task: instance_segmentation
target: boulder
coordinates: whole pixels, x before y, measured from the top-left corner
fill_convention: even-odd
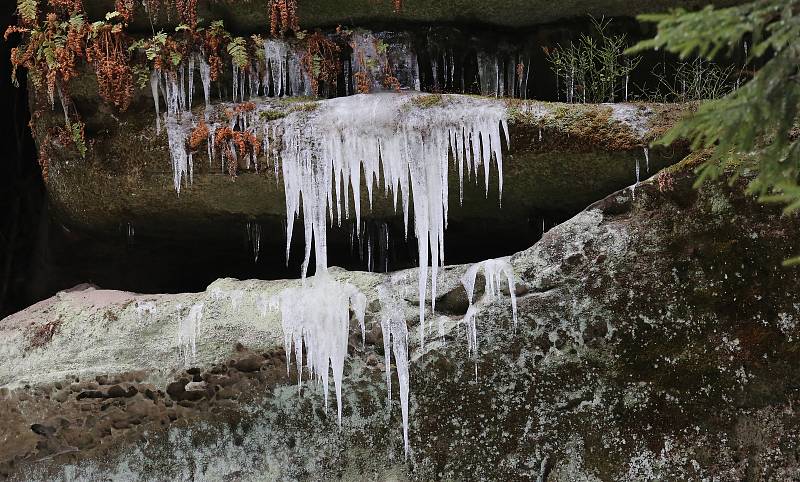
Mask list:
[[[299,391],[294,368],[288,373],[278,312],[260,311],[258,301],[300,281],[215,281],[204,294],[142,295],[93,289],[64,293],[0,321],[0,384],[9,391],[0,402],[11,435],[20,442],[3,455],[3,471],[25,479],[49,479],[67,473],[80,477],[112,477],[123,470],[137,479],[158,474],[171,478],[367,479],[610,480],[788,480],[798,477],[796,434],[800,420],[793,408],[797,401],[800,276],[780,263],[796,252],[800,218],[761,204],[744,192],[745,179],[693,189],[693,169],[702,156],[696,154],[636,186],[614,193],[547,232],[539,243],[510,257],[516,276],[518,320],[514,325],[508,295],[488,296],[479,282],[476,297],[478,338],[474,356],[469,353],[462,317],[447,306],[427,317],[444,316],[441,332],[432,325],[424,349],[417,339],[416,299],[406,295],[411,365],[410,452],[405,456],[395,380],[391,406],[387,406],[383,346],[374,329],[380,307],[374,288],[390,276],[398,286],[415,285],[416,269],[389,275],[334,270],[334,277],[352,283],[367,295],[369,343],[352,345],[345,372],[343,418],[338,427],[334,410],[326,410],[320,385],[304,383]],[[176,344],[177,318],[199,303],[204,303],[193,367],[198,367],[210,390],[204,399],[175,406],[161,394],[115,399],[110,403],[133,404],[141,398],[154,405],[152,412],[137,409],[137,424],[128,423],[123,406],[115,405],[112,430],[95,429],[103,444],[63,454],[71,424],[47,436],[48,445],[38,448],[32,424],[51,426],[54,413],[102,420],[101,400],[54,402],[40,396],[38,387],[140,370],[157,387],[188,382]],[[449,266],[440,276],[439,289],[449,300],[458,298],[465,266]],[[36,325],[57,316],[63,321],[48,344],[29,346]],[[264,361],[259,372],[240,372],[235,365],[252,357]],[[224,294],[239,291],[236,307]],[[147,301],[157,309],[136,312]]]

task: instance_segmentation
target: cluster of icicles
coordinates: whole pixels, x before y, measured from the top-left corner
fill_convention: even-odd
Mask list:
[[[297,110],[277,120],[261,115],[268,106],[257,104],[255,110],[235,115],[228,126],[256,134],[263,139],[263,153],[284,184],[287,216],[286,249],[287,258],[293,234],[293,220],[302,214],[305,242],[301,287],[287,289],[268,303],[261,301],[260,306],[281,310],[288,365],[293,345],[299,377],[303,368],[303,345],[306,349],[305,367],[324,387],[326,404],[331,367],[341,423],[341,388],[351,309],[359,320],[363,334],[366,297],[352,285],[334,280],[327,272],[327,223],[339,224],[353,213],[358,226],[361,221],[362,171],[366,178],[367,198],[371,207],[374,189],[382,181],[384,193],[393,198],[395,209],[402,210],[406,235],[412,222],[417,241],[420,266],[418,281],[420,345],[424,346],[428,323],[426,319],[426,300],[429,292],[432,311],[436,305],[438,272],[444,264],[444,237],[448,216],[448,173],[451,157],[459,176],[459,198],[463,200],[463,180],[481,176],[488,196],[492,159],[497,169],[498,193],[502,197],[502,136],[509,143],[504,107],[495,102],[472,97],[444,96],[438,104],[422,108],[413,104],[418,94],[383,93],[338,98],[322,102],[313,111]],[[223,124],[209,117],[210,79],[208,65],[198,56],[182,65],[178,75],[151,74],[151,83],[158,116],[159,91],[163,95],[167,110],[165,118],[176,192],[192,180],[192,155],[185,147],[187,137],[198,121],[191,112],[195,69],[199,71],[207,108],[209,160],[215,158],[214,131]],[[391,400],[390,350],[394,355],[399,378],[405,450],[408,455],[408,347],[406,317],[392,287],[382,286],[379,295],[383,307],[380,317],[386,351],[387,389]],[[484,269],[487,295],[498,294],[500,278],[507,280],[516,324],[513,271],[507,259],[482,262],[469,268],[462,282],[470,298],[470,308],[462,322],[468,327],[469,351],[478,353],[472,294],[478,270]],[[180,321],[178,341],[185,355],[194,355],[203,306],[195,306]],[[268,63],[275,71],[269,74],[270,91],[284,89],[285,71],[287,54],[265,43],[266,52],[280,57]],[[313,246],[316,275],[306,280]],[[234,91],[241,100],[240,72],[234,72]],[[231,297],[232,303],[239,304],[241,296]]]

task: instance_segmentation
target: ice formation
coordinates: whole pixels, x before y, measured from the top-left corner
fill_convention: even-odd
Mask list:
[[[482,95],[492,95],[496,97],[504,95],[503,89],[504,85],[501,77],[500,64],[498,57],[495,55],[490,55],[483,52],[478,52],[477,59],[481,91]]]
[[[264,294],[260,294],[257,298],[255,303],[257,309],[259,313],[262,318],[267,316],[268,311],[272,308],[272,303],[270,299]]]
[[[334,99],[325,102],[313,113],[294,113],[277,121],[283,134],[283,144],[280,154],[288,219],[299,217],[302,208],[306,244],[302,275],[307,273],[313,239],[317,274],[327,269],[326,240],[327,219],[340,224],[343,217],[348,215],[351,189],[356,222],[361,223],[361,170],[366,174],[367,196],[371,205],[375,185],[383,178],[385,191],[393,196],[395,206],[399,203],[403,212],[406,233],[409,227],[409,208],[413,206],[413,218],[421,268],[431,267],[431,301],[435,300],[438,269],[443,265],[444,230],[447,224],[448,198],[448,164],[450,152],[458,167],[473,172],[483,169],[485,189],[488,195],[491,158],[497,162],[499,191],[502,196],[502,166],[501,135],[508,137],[504,107],[481,99],[446,96],[440,104],[423,109],[413,107],[411,94],[373,94]],[[428,278],[423,268],[419,277],[420,320],[424,324]],[[287,252],[291,243],[293,223],[287,224]]]
[[[246,225],[246,232],[248,240],[248,243],[252,250],[254,261],[257,263],[260,252],[261,231],[261,227],[259,223],[254,221],[248,221]]]
[[[312,377],[322,382],[326,411],[328,406],[329,377],[332,370],[337,403],[337,417],[341,425],[342,399],[341,395],[344,364],[347,353],[350,317],[351,308],[362,327],[362,340],[366,305],[366,297],[353,285],[334,280],[326,271],[306,281],[299,287],[286,289],[277,295],[275,302],[281,313],[288,374],[290,367],[292,348],[294,346],[295,360],[297,368],[298,384],[302,383],[303,361],[303,346],[306,350],[305,365]]]
[[[191,96],[193,92],[193,74],[195,67],[194,56],[192,61],[185,65],[181,64],[177,73],[169,73],[165,74],[155,69],[151,72],[150,83],[155,106],[157,131],[161,130],[160,100],[159,91],[163,94],[166,107],[165,120],[171,161],[173,173],[173,182],[175,190],[179,193],[184,179],[192,180],[193,171],[192,154],[186,150],[185,143],[188,129],[194,126],[191,111]],[[206,82],[210,82],[210,78],[206,79],[201,69],[201,76],[204,88],[206,91]],[[201,67],[205,62],[200,61]],[[186,73],[188,69],[188,82]]]
[[[445,95],[433,105],[417,106],[418,94],[383,93],[339,98],[316,103],[314,109],[290,109],[285,117],[260,116],[270,105],[258,102],[254,111],[239,113],[232,120],[213,118],[207,108],[205,117],[209,130],[208,154],[211,161],[219,149],[214,142],[216,130],[226,126],[259,136],[266,158],[283,182],[286,201],[286,250],[287,260],[293,234],[293,220],[302,214],[305,246],[301,286],[285,290],[269,302],[262,297],[255,303],[263,317],[271,306],[281,311],[288,370],[293,346],[300,382],[304,365],[323,388],[327,409],[329,378],[332,370],[339,423],[342,411],[341,393],[344,363],[347,352],[350,310],[356,314],[364,340],[366,297],[350,284],[334,280],[327,272],[327,226],[355,216],[355,226],[361,226],[362,181],[366,187],[366,199],[371,209],[375,187],[392,197],[395,208],[402,210],[406,237],[412,224],[416,236],[420,267],[417,282],[421,345],[427,329],[425,304],[429,294],[434,309],[439,269],[444,265],[444,231],[447,226],[449,195],[449,171],[451,159],[459,176],[459,199],[463,201],[463,177],[478,179],[482,170],[484,188],[488,197],[492,159],[497,169],[499,198],[503,191],[502,137],[509,143],[505,106],[493,101],[471,97]],[[152,72],[151,87],[156,106],[157,128],[161,130],[160,93],[167,108],[164,115],[176,192],[193,177],[192,153],[186,149],[186,138],[197,123],[191,111],[195,71],[199,71],[207,107],[210,101],[210,66],[201,58],[191,58],[178,68],[178,75]],[[262,77],[233,68],[233,98],[235,102],[259,95],[278,97],[311,93],[309,80],[302,70],[297,46],[269,39],[264,44],[264,69],[252,69]],[[391,401],[390,351],[398,372],[405,449],[408,454],[409,369],[408,362],[408,329],[400,300],[386,287],[380,287],[382,310],[380,317],[387,357],[387,393]],[[389,53],[368,37],[356,37],[354,56],[361,45],[383,65],[402,65],[402,80],[419,88],[419,72],[414,52],[402,45]],[[481,69],[495,76],[482,78],[497,96],[526,91],[527,73],[510,62],[493,58],[491,68]],[[204,305],[193,305],[186,317],[179,315],[178,341],[185,364],[196,355],[196,339]],[[507,261],[493,260],[481,263],[492,290],[499,291],[499,277],[504,273],[513,288],[513,275]],[[435,61],[441,60],[442,81],[453,85],[455,68],[453,55],[445,52]],[[388,270],[388,227],[378,232],[378,263]],[[255,260],[259,256],[260,231],[253,222],[246,229]],[[217,289],[209,293],[215,301],[229,296],[234,310],[242,303],[240,293],[224,293]],[[464,321],[471,326],[471,352],[475,352],[474,306]],[[367,267],[374,267],[373,238],[367,237]],[[314,277],[307,278],[314,248]],[[516,321],[516,302],[511,291]],[[356,73],[363,67],[353,63]],[[440,322],[440,337],[445,326]]]
[[[505,106],[485,99],[447,95],[433,105],[421,108],[414,103],[420,94],[383,93],[339,98],[318,103],[314,110],[298,109],[281,118],[261,121],[260,110],[270,107],[260,103],[254,111],[235,116],[234,127],[263,135],[264,151],[282,177],[286,201],[286,246],[287,260],[293,234],[293,219],[302,215],[306,249],[301,274],[305,281],[314,247],[315,275],[300,287],[284,290],[273,303],[281,310],[287,356],[294,345],[299,380],[302,376],[304,345],[307,351],[305,364],[313,377],[322,382],[327,407],[329,374],[332,369],[340,421],[341,417],[341,385],[347,348],[350,308],[355,312],[361,328],[363,341],[366,297],[349,284],[333,280],[327,272],[327,222],[339,224],[353,212],[356,226],[361,226],[362,170],[366,178],[366,197],[371,207],[375,187],[382,181],[384,193],[392,196],[395,208],[402,210],[406,235],[413,220],[420,264],[417,283],[419,303],[420,341],[423,346],[427,325],[424,314],[429,289],[432,308],[436,300],[438,271],[444,265],[444,231],[447,225],[449,194],[448,178],[451,158],[459,173],[459,191],[463,192],[464,173],[477,180],[482,169],[484,188],[488,196],[492,158],[497,168],[499,196],[502,196],[502,135],[509,144]],[[384,288],[384,303],[381,318],[385,342],[393,351],[398,372],[405,447],[408,451],[408,408],[409,386],[407,325],[399,305]],[[180,81],[169,79],[162,81],[168,103],[167,126],[177,191],[185,175],[191,176],[191,159],[184,146],[189,122]],[[203,307],[181,321],[179,338],[181,346],[194,346],[193,338]],[[283,93],[284,65],[270,60],[272,92]],[[230,296],[234,311],[240,300],[219,290],[211,290],[213,300]],[[379,247],[388,252],[388,227],[379,231]],[[224,124],[209,118],[209,135]],[[487,262],[486,273],[501,272],[503,267]],[[278,47],[274,48],[278,59],[284,55]],[[209,152],[213,156],[215,145],[209,141]],[[387,390],[391,400],[391,386],[387,377]],[[265,313],[267,306],[262,302],[258,308]],[[373,243],[368,239],[368,252]]]
[[[483,269],[485,283],[484,296],[490,299],[497,297],[501,292],[501,285],[504,277],[506,281],[511,300],[513,324],[517,326],[517,310],[514,274],[509,258],[496,258],[476,263],[469,267],[461,278],[462,283],[467,294],[469,305],[467,312],[462,321],[467,330],[468,352],[473,358],[477,359],[478,351],[477,330],[475,317],[478,309],[474,303],[474,290],[478,272]],[[475,377],[477,381],[477,361],[475,367]]]
[[[372,92],[389,91],[398,88],[406,90],[420,90],[419,67],[416,53],[412,47],[412,42],[407,36],[397,33],[377,33],[365,30],[355,30],[350,37],[350,44],[352,51],[350,62],[344,64],[346,91],[348,95],[356,92],[355,79],[359,74],[364,77]],[[395,86],[392,82],[386,82],[391,78],[396,82]]]
[[[421,269],[418,282],[420,323],[425,326],[425,304],[430,279],[431,304],[435,302],[438,271],[444,262],[444,231],[446,227],[449,200],[448,171],[451,155],[459,170],[460,191],[463,191],[463,170],[476,177],[482,168],[485,189],[488,196],[491,162],[494,158],[498,173],[498,191],[503,196],[501,136],[508,138],[505,106],[481,99],[446,95],[439,104],[424,108],[414,107],[414,95],[385,93],[333,99],[320,104],[315,111],[298,110],[280,119],[258,123],[258,110],[242,116],[237,123],[242,128],[269,134],[266,139],[280,137],[282,142],[264,142],[276,168],[280,166],[285,193],[287,219],[291,220],[302,215],[305,239],[305,253],[301,275],[308,275],[312,246],[316,263],[315,274],[323,274],[327,269],[327,221],[339,223],[350,214],[352,201],[356,224],[361,224],[361,171],[366,174],[367,197],[371,206],[375,186],[382,177],[384,191],[393,196],[394,204],[402,209],[406,233],[409,228],[409,216],[412,211],[421,268],[431,267],[429,280],[426,269]],[[176,190],[180,189],[181,178],[187,173],[191,176],[191,156],[187,156],[183,140],[186,134],[176,129],[175,142],[170,138]],[[287,259],[293,235],[294,222],[286,222],[286,245]],[[178,112],[183,104],[170,101],[170,111]],[[175,85],[166,89],[172,94],[181,90]],[[212,123],[209,130],[214,131],[218,125]]]
[[[244,298],[245,292],[239,289],[235,290],[226,291],[219,288],[212,288],[209,292],[211,299],[216,302],[226,299],[230,301],[230,308],[233,312],[237,312],[241,306]]]
[[[183,306],[180,304],[176,306],[178,321],[178,325],[177,342],[180,354],[183,359],[186,366],[193,362],[196,357],[196,342],[199,331],[200,323],[203,313],[204,303],[198,303],[191,306],[187,316],[183,317]]]
[[[157,313],[157,308],[154,302],[150,301],[137,301],[135,305],[135,310],[137,315],[140,320],[154,317]]]
[[[640,162],[638,156],[635,160],[635,168],[634,172],[635,176],[635,183],[631,186],[631,190],[632,198],[635,199],[635,191],[637,186],[640,181]]]
[[[301,60],[303,54],[301,50],[284,41],[275,39],[266,39],[263,44],[266,67],[262,81],[264,88],[264,95],[270,95],[276,97],[307,95],[312,95],[310,78],[302,67]]]
[[[404,303],[398,298],[397,290],[390,284],[377,286],[378,294],[382,307],[379,317],[383,335],[383,344],[384,348],[387,391],[387,410],[391,411],[391,358],[393,354],[397,371],[399,386],[405,455],[408,456],[409,448],[408,426],[410,385],[408,351],[408,332],[403,307]]]
[[[498,97],[510,97],[527,98],[528,85],[530,74],[530,57],[525,60],[524,56],[518,53],[503,57],[495,53],[491,54],[480,50],[477,54],[478,75],[482,95]]]
[[[483,270],[485,282],[485,295],[492,299],[501,293],[501,285],[504,278],[506,282],[510,294],[512,307],[512,316],[515,327],[517,323],[517,310],[514,271],[509,258],[503,258],[491,259],[476,263],[469,267],[465,273],[461,278],[461,282],[464,287],[468,297],[470,307],[474,307],[474,289],[478,271]]]

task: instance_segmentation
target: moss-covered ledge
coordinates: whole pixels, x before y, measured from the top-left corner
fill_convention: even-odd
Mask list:
[[[68,146],[52,149],[48,169],[48,192],[57,217],[67,226],[101,234],[119,233],[120,226],[130,222],[140,234],[191,236],[201,233],[224,236],[230,222],[253,219],[280,227],[285,216],[284,187],[270,169],[241,171],[235,179],[222,172],[218,159],[209,160],[204,148],[194,155],[194,181],[177,195],[174,189],[166,132],[157,133],[151,98],[140,92],[127,114],[114,113],[100,103],[88,81],[73,90],[74,103],[82,108],[89,146],[85,160]],[[508,230],[525,224],[538,213],[575,213],[591,202],[635,182],[637,162],[642,179],[685,156],[684,149],[656,149],[649,153],[649,164],[643,151],[649,140],[692,106],[639,104],[577,105],[514,100],[482,99],[503,105],[507,109],[511,142],[505,160],[503,207],[498,206],[496,182],[491,183],[488,200],[482,186],[466,181],[463,205],[458,205],[458,174],[451,171],[451,222],[468,224],[487,219]],[[59,108],[51,110],[44,99],[33,99],[32,109],[41,113],[33,122],[37,140],[44,141],[49,128],[65,123]],[[290,99],[257,101],[267,105],[271,113],[278,115],[326,101]],[[389,198],[380,189],[371,212],[364,212],[365,217],[385,218],[397,216]],[[417,94],[413,108],[425,109],[427,104],[445,101],[449,96]],[[221,115],[231,104],[213,104],[214,115]]]

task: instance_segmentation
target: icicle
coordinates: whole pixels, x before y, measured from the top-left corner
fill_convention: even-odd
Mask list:
[[[626,74],[625,81],[625,102],[628,102],[628,95],[629,79],[629,75]]]
[[[410,385],[409,371],[408,348],[408,334],[406,322],[403,312],[403,302],[397,299],[396,291],[392,285],[381,285],[377,287],[381,306],[380,321],[383,337],[388,400],[387,405],[389,412],[391,408],[391,372],[390,353],[393,353],[398,376],[400,396],[405,454],[408,458],[409,449],[408,422]]]
[[[206,112],[207,116],[210,104],[211,78],[211,71],[210,66],[205,60],[203,56],[198,55],[199,63],[199,69],[201,77],[201,81],[203,89]]]
[[[302,208],[306,246],[303,276],[307,273],[312,240],[317,262],[317,273],[326,269],[326,244],[327,213],[331,211],[331,190],[336,178],[344,180],[345,192],[337,201],[350,198],[346,187],[352,188],[357,225],[361,225],[361,171],[366,173],[369,194],[381,172],[394,196],[399,191],[407,232],[409,205],[412,199],[421,270],[419,279],[420,321],[424,324],[424,305],[428,288],[426,267],[431,266],[431,301],[435,300],[438,269],[443,263],[444,230],[447,218],[448,190],[448,156],[453,139],[457,137],[459,146],[472,146],[472,156],[463,156],[462,161],[475,166],[483,165],[487,190],[489,165],[493,156],[502,173],[501,133],[505,112],[502,106],[474,99],[449,97],[443,106],[434,106],[424,109],[409,109],[405,106],[413,97],[394,93],[333,99],[323,104],[312,114],[293,114],[273,122],[282,126],[283,141],[280,155],[287,206],[287,220],[299,217]],[[287,224],[287,254],[291,242],[293,225]]]
[[[352,294],[350,298],[351,306],[356,318],[358,321],[362,336],[362,344],[365,343],[365,336],[366,332],[365,321],[365,316],[367,304],[367,298],[363,293],[357,292]]]
[[[239,75],[239,69],[235,61],[232,60],[232,100],[234,104],[244,99],[238,99]]]
[[[272,96],[281,97],[291,95],[311,94],[310,87],[304,92],[302,88],[303,84],[310,84],[306,81],[306,76],[301,65],[301,56],[284,41],[272,39],[266,39],[263,44],[266,67],[264,82],[265,95],[269,90],[269,86],[272,85]]]
[[[185,145],[186,132],[181,123],[170,115],[168,115],[166,128],[167,130],[168,142],[173,172],[173,183],[176,191],[179,195],[180,193],[183,176],[188,176],[190,167],[189,158]]]
[[[178,312],[179,321],[178,326],[177,343],[179,347],[180,355],[183,357],[185,366],[189,366],[190,363],[193,363],[196,357],[196,342],[199,331],[199,326],[203,312],[203,303],[199,303],[191,306],[189,313],[186,317],[182,317],[181,313],[183,306],[179,304],[176,308]]]
[[[248,241],[253,253],[254,262],[257,262],[260,250],[261,228],[259,223],[252,221],[248,221],[246,225],[246,230]]]
[[[177,67],[178,73],[174,74],[180,78],[177,81],[178,88],[176,90],[178,96],[177,101],[177,105],[180,110],[188,110],[185,105],[186,101],[185,91],[186,79],[186,71],[183,64],[182,64]]]
[[[60,105],[61,103],[63,111],[65,118],[65,122],[68,127],[70,123],[68,112],[67,100],[63,94],[60,84],[56,83],[57,92],[59,97]]]
[[[347,352],[350,315],[351,306],[363,327],[366,305],[366,297],[351,284],[339,282],[333,279],[326,272],[312,278],[308,284],[300,287],[284,289],[273,302],[280,309],[284,334],[284,345],[287,356],[287,372],[291,358],[291,349],[293,344],[298,374],[298,384],[302,381],[303,353],[303,345],[306,349],[307,357],[305,363],[312,377],[322,382],[326,411],[328,406],[329,377],[332,370],[337,403],[337,420],[341,425],[342,405],[342,386],[344,363]]]
[[[640,165],[639,160],[640,159],[636,158],[635,163],[635,176],[636,180],[634,184],[631,188],[632,196],[633,199],[635,199],[635,191],[637,186],[640,181]]]
[[[189,60],[187,68],[188,74],[188,85],[187,106],[187,110],[191,110],[192,103],[193,99],[194,89],[194,82],[195,60],[195,55],[189,57]]]
[[[469,267],[461,279],[462,284],[466,291],[470,306],[474,304],[474,287],[478,271],[482,269],[484,274],[485,282],[485,295],[491,298],[497,297],[501,292],[501,282],[504,277],[510,294],[512,309],[512,316],[515,327],[517,323],[517,308],[514,275],[513,268],[508,258],[498,258],[496,259],[491,259],[476,263]]]
[[[650,171],[649,166],[649,151],[648,147],[645,146],[643,149],[646,162],[646,170],[649,174]]]
[[[160,73],[157,69],[152,69],[150,77],[150,82],[151,90],[154,101],[155,110],[156,114],[156,119],[157,133],[160,134],[161,130],[160,107],[158,88],[160,80]]]
[[[484,274],[485,284],[484,297],[490,299],[497,297],[501,291],[502,277],[506,280],[511,299],[513,323],[515,328],[517,324],[517,310],[514,275],[512,267],[508,258],[498,258],[484,261],[471,265],[460,279],[467,294],[469,306],[462,322],[467,327],[468,352],[475,360],[475,377],[477,381],[477,358],[478,352],[476,320],[477,308],[474,302],[474,287],[478,271],[482,269]]]
[[[315,111],[297,110],[280,119],[266,120],[255,126],[257,115],[237,120],[239,127],[262,133],[269,138],[264,144],[283,183],[286,205],[286,257],[288,261],[295,219],[301,216],[305,245],[302,269],[303,286],[283,291],[273,302],[281,311],[288,359],[293,345],[300,383],[302,376],[304,344],[309,358],[305,363],[314,379],[321,381],[327,397],[329,373],[332,369],[341,414],[341,379],[348,338],[349,308],[353,307],[365,338],[363,314],[367,300],[350,285],[332,280],[327,271],[327,226],[348,213],[351,189],[355,213],[354,234],[362,230],[361,205],[363,182],[369,199],[381,178],[384,190],[402,207],[406,240],[412,211],[420,266],[416,288],[419,300],[420,342],[425,344],[427,298],[435,309],[438,273],[444,264],[444,234],[448,216],[450,152],[463,178],[464,165],[477,182],[479,169],[483,169],[483,184],[487,191],[492,160],[498,166],[498,191],[502,193],[502,165],[501,136],[508,138],[504,104],[474,97],[446,96],[438,104],[422,109],[411,104],[416,95],[386,93],[338,98],[318,103]],[[408,350],[407,329],[402,310],[390,309],[381,319],[387,346],[387,367],[390,363],[389,344],[393,349],[400,380],[400,395],[403,414],[405,447],[408,452]],[[187,121],[169,114],[170,142],[177,191],[188,166],[185,144]],[[368,265],[374,268],[376,253],[388,270],[388,227],[381,227],[369,244]],[[272,93],[282,94],[295,88],[273,83],[283,81],[283,73],[271,73]],[[170,114],[173,110],[172,93],[178,91],[169,82],[165,89]],[[222,124],[209,123],[210,138],[209,153],[214,155],[213,131]],[[316,262],[315,276],[307,280],[312,248]],[[278,62],[269,64],[269,69],[291,68]],[[391,386],[386,382],[391,400]],[[359,243],[366,241],[360,233]]]
[[[385,235],[384,242],[385,242],[384,247],[384,272],[389,272],[389,251],[390,247],[389,242],[389,230],[388,225],[384,222],[383,227]]]
[[[467,330],[468,354],[470,356],[477,362],[477,332],[475,316],[477,309],[474,305],[470,305],[462,321],[462,323],[466,325]]]
[[[481,87],[481,94],[487,96],[493,96],[498,97],[500,90],[499,58],[495,57],[483,52],[478,52],[477,57],[479,79]]]

